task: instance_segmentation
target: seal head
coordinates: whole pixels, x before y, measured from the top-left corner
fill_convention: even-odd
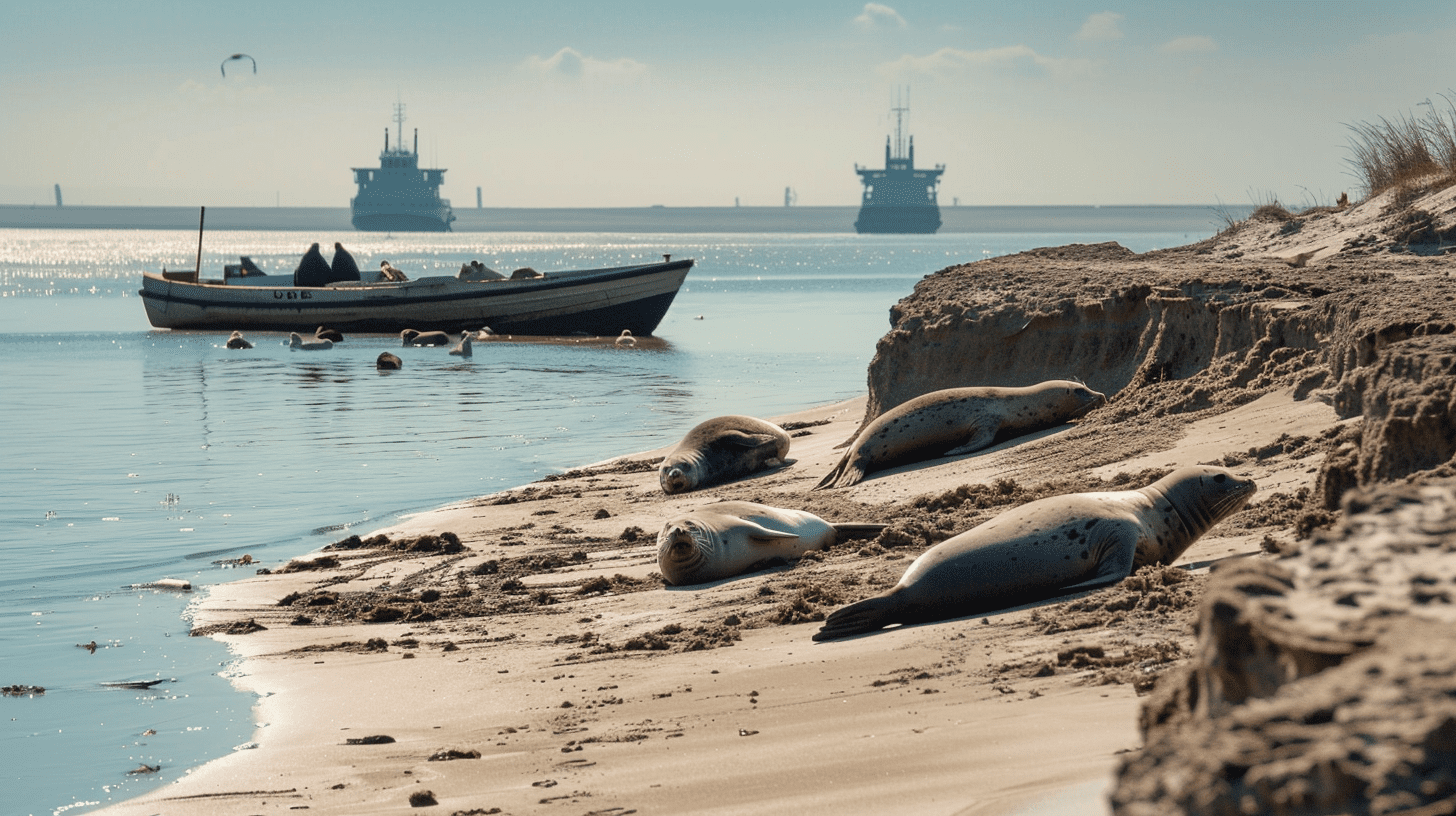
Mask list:
[[[233,331],[225,345],[228,349],[251,349],[255,346],[244,337],[240,331]]]

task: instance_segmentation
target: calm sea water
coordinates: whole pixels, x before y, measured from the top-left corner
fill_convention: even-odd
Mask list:
[[[136,291],[143,270],[193,267],[196,233],[136,230],[0,230],[0,488],[0,685],[43,686],[44,696],[1,697],[4,813],[81,813],[166,783],[256,738],[251,697],[231,689],[232,657],[211,639],[186,637],[188,604],[209,585],[241,577],[226,561],[249,554],[263,566],[274,566],[353,532],[367,533],[404,515],[535,480],[546,474],[671,442],[698,421],[724,412],[772,416],[861,394],[875,343],[888,329],[888,309],[926,275],[949,265],[1046,245],[1113,240],[1138,251],[1187,243],[1212,233],[1046,233],[871,236],[821,234],[671,235],[567,234],[327,235],[284,231],[208,233],[202,267],[212,271],[247,254],[268,271],[290,271],[309,243],[343,240],[363,268],[385,259],[414,276],[450,273],[472,258],[497,268],[567,269],[628,264],[668,253],[698,261],[657,335],[668,342],[663,350],[481,343],[467,362],[436,349],[402,349],[394,337],[354,336],[327,352],[291,351],[280,334],[252,334],[253,351],[229,351],[222,335],[151,331]],[[164,578],[188,579],[199,591],[190,595],[130,587]],[[376,373],[372,362],[386,348],[406,360],[402,372]],[[122,690],[105,683],[162,680],[149,690]],[[155,775],[127,775],[141,764],[162,767]]]

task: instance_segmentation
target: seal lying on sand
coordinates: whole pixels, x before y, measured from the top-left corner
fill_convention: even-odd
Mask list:
[[[227,349],[251,349],[255,346],[244,337],[240,331],[233,331],[225,344]]]
[[[1116,583],[1141,567],[1155,563],[1169,565],[1215,524],[1242,508],[1256,489],[1254,482],[1215,466],[1181,468],[1140,490],[1081,493],[1046,498],[1021,505],[927,550],[909,566],[897,585],[880,594],[842,608],[831,614],[813,640],[825,640],[878,630],[892,623],[919,623],[982,613]]]
[[[1054,426],[1083,415],[1106,402],[1104,395],[1074,381],[1054,380],[1027,387],[971,387],[940,390],[913,399],[880,415],[859,432],[838,464],[815,488],[846,487],[862,481],[869,472],[933,458],[969,453],[990,446],[997,436],[1017,436]]]
[[[689,431],[675,449],[665,457],[659,466],[659,478],[663,491],[669,494],[687,492],[711,484],[732,480],[786,461],[791,439],[783,429],[772,423],[749,416],[729,415],[704,421]]]
[[[434,331],[422,332],[411,329],[405,329],[400,334],[403,346],[440,346],[449,345],[450,341],[449,335],[442,331]]]
[[[667,521],[658,536],[658,561],[660,571],[667,583],[677,586],[709,582],[742,574],[773,562],[797,558],[810,551],[829,547],[838,540],[876,536],[886,524],[832,524],[808,512],[777,508],[751,502],[727,501],[703,506]]]

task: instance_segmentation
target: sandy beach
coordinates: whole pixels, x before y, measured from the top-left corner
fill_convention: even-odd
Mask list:
[[[1104,796],[1122,759],[1141,748],[1139,713],[1160,676],[1186,661],[1195,646],[1192,626],[1210,569],[1275,553],[1331,522],[1329,461],[1362,418],[1341,407],[1342,383],[1379,360],[1380,342],[1361,360],[1361,338],[1388,325],[1452,320],[1450,256],[1367,251],[1366,235],[1389,236],[1385,201],[1307,216],[1300,230],[1254,220],[1195,247],[1137,255],[1110,245],[1042,250],[952,268],[929,278],[891,313],[896,326],[881,342],[864,397],[772,419],[792,434],[791,465],[728,484],[670,497],[659,488],[655,464],[667,450],[638,452],[510,491],[419,514],[365,541],[343,539],[316,555],[216,589],[198,607],[193,632],[219,638],[244,659],[236,685],[259,695],[255,744],[197,769],[180,782],[97,813],[428,813],[877,813],[978,814],[1110,812]],[[810,640],[826,614],[890,586],[925,548],[1030,499],[1072,492],[1142,488],[1177,466],[1219,464],[1259,484],[1249,505],[1202,537],[1171,567],[1152,567],[1115,586],[1003,611],[820,643]],[[812,491],[864,420],[918,393],[955,385],[1021,385],[1073,375],[1108,394],[1109,403],[1078,422],[1003,441],[983,451],[881,471],[852,488]],[[830,521],[888,523],[878,539],[842,542],[796,562],[705,586],[667,587],[658,575],[656,533],[671,515],[726,498],[808,510]],[[1451,187],[1426,206],[1435,213],[1452,207]]]

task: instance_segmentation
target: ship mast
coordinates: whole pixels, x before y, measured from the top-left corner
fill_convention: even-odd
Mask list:
[[[901,99],[901,91],[897,90],[895,105],[892,110],[896,118],[893,159],[903,159],[907,157],[904,129],[905,121],[908,116],[909,108],[909,91],[907,87],[903,92],[903,99]]]
[[[396,142],[398,151],[403,153],[402,126],[405,120],[405,104],[401,102],[397,102],[394,106],[394,120],[397,126],[397,135]]]

